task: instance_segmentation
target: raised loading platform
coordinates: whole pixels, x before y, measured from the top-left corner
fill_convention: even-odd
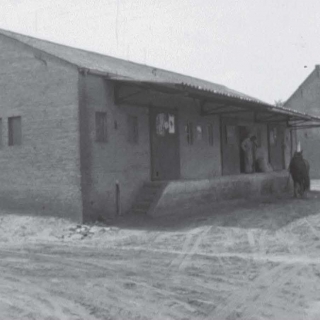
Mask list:
[[[189,212],[196,209],[201,206],[228,200],[245,198],[255,198],[263,196],[288,192],[292,187],[292,182],[288,172],[284,170],[285,171],[267,173],[247,174],[217,177],[212,179],[194,180],[186,180],[159,182],[148,182],[144,184],[140,191],[132,208],[131,212],[135,214],[143,214],[153,216],[157,216],[175,214],[180,214],[184,212]]]

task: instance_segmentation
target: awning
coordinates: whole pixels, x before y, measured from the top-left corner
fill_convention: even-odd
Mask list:
[[[116,90],[116,97],[117,103],[134,103],[134,97],[146,91],[158,92],[166,94],[175,95],[195,99],[199,101],[202,116],[217,115],[222,115],[241,113],[253,113],[255,122],[260,123],[273,123],[284,124],[288,127],[294,129],[302,129],[320,127],[320,117],[278,106],[275,106],[239,93],[236,91],[228,94],[198,86],[190,85],[186,83],[180,83],[156,81],[145,81],[142,79],[137,80],[129,79],[115,75],[108,75],[108,79],[115,82],[118,89],[122,86],[134,88],[137,90],[125,95],[119,94],[120,90]]]

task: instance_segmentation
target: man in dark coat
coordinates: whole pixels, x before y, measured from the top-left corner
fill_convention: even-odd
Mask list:
[[[294,183],[294,197],[297,197],[297,188],[300,195],[302,197],[305,191],[310,189],[309,165],[308,161],[303,158],[302,151],[296,151],[290,162],[289,169],[291,175]]]

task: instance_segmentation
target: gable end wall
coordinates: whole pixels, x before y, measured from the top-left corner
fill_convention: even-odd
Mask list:
[[[69,218],[80,223],[82,219],[82,210],[80,180],[79,132],[78,113],[78,70],[72,66],[31,48],[7,37],[0,35],[0,58],[1,72],[0,81],[0,117],[2,121],[2,138],[0,150],[0,208],[6,211],[17,212],[23,212],[33,214],[52,215]],[[22,145],[8,146],[8,117],[21,116],[22,122]]]

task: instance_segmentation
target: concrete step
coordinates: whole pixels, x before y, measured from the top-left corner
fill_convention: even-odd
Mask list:
[[[152,202],[154,199],[157,193],[153,193],[155,194],[139,194],[137,198],[136,199],[136,203],[139,202]]]
[[[137,209],[133,209],[132,212],[133,214],[142,215],[146,215],[147,212],[145,210]]]
[[[143,188],[140,192],[141,195],[152,196],[155,194],[156,194],[162,189],[155,189]]]
[[[145,203],[143,202],[137,202],[134,206],[134,208],[149,209],[149,208],[152,203],[150,202]]]
[[[141,200],[137,200],[136,203],[135,201],[136,205],[149,206],[152,204],[154,199],[149,199],[147,200],[143,199],[139,199]]]
[[[147,201],[136,201],[132,209],[133,213],[134,212],[138,211],[139,214],[144,213],[146,215],[153,202],[153,199],[151,199]]]
[[[157,200],[165,184],[162,182],[146,182],[141,189],[138,196],[137,197],[131,211],[135,214],[147,214],[149,210]]]
[[[146,182],[144,183],[144,187],[157,188],[162,188],[166,183],[167,182],[158,181],[154,181],[152,182]]]

